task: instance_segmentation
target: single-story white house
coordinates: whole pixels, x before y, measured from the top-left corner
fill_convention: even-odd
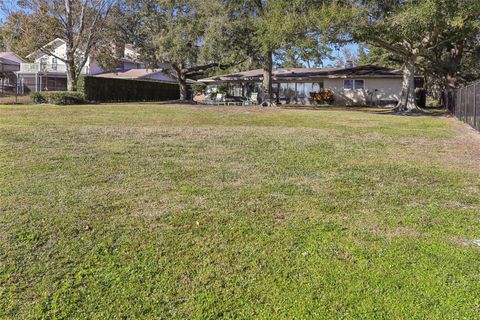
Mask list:
[[[274,96],[277,102],[284,104],[311,104],[310,93],[324,90],[331,90],[335,98],[335,104],[342,105],[392,105],[398,101],[402,86],[403,71],[372,65],[354,66],[348,63],[345,67],[339,68],[274,68],[272,75]],[[253,93],[256,97],[261,95],[263,75],[262,69],[248,71],[216,76],[199,80],[207,85],[209,90],[215,90],[220,87],[224,87],[230,96],[250,98]],[[416,80],[416,87],[423,87],[423,78],[419,77]]]

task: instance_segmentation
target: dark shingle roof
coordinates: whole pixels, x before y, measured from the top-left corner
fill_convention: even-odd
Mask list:
[[[364,77],[402,77],[402,71],[373,65],[364,65],[351,68],[275,68],[272,73],[274,80],[289,80],[298,79],[307,80],[311,78],[333,78]],[[263,77],[263,69],[257,69],[248,71],[216,76],[199,80],[201,82],[232,81],[259,80]]]

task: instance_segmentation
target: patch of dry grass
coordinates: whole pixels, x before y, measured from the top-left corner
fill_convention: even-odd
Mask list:
[[[29,96],[27,95],[17,95],[19,96],[11,95],[1,95],[0,93],[0,105],[4,105],[23,104],[29,104],[32,102]]]

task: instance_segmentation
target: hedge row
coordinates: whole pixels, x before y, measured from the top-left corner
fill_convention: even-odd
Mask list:
[[[165,83],[155,81],[143,80],[117,79],[86,76],[80,78],[78,84],[78,91],[83,92],[86,100],[94,102],[127,102],[150,101],[162,101],[175,100],[179,99],[179,87],[177,84]]]
[[[34,92],[30,95],[33,102],[38,104],[42,103],[46,103],[58,105],[66,105],[83,104],[87,102],[84,97],[83,92],[54,91],[45,91],[43,92]]]

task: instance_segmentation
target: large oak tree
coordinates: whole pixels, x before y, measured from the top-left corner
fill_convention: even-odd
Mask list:
[[[200,77],[213,69],[226,69],[234,65],[245,61],[246,57],[245,53],[248,46],[242,25],[237,23],[241,17],[233,15],[224,1],[220,0],[203,1],[199,0],[141,0],[141,14],[143,18],[141,25],[143,35],[139,44],[143,55],[153,67],[160,64],[170,64],[180,88],[180,100],[187,100],[187,79]]]
[[[346,21],[350,26],[354,39],[389,51],[402,59],[404,75],[401,95],[396,109],[401,112],[409,112],[419,110],[415,100],[414,84],[415,66],[420,58],[430,56],[432,52],[437,52],[449,43],[453,43],[465,37],[467,30],[475,30],[478,26],[479,21],[478,17],[480,12],[478,0],[416,0],[412,1],[396,0],[371,0],[362,2],[353,1],[352,11],[354,18]]]
[[[229,2],[235,4],[245,12],[249,12],[253,29],[251,36],[251,42],[255,44],[256,49],[255,54],[262,63],[263,71],[262,94],[260,98],[262,105],[274,105],[272,85],[272,72],[275,61],[283,64],[290,62],[297,66],[310,63],[316,65],[320,64],[322,59],[329,53],[328,45],[330,39],[326,32],[330,23],[324,23],[332,17],[330,8],[337,1],[319,0],[253,0],[239,1],[232,0]]]

